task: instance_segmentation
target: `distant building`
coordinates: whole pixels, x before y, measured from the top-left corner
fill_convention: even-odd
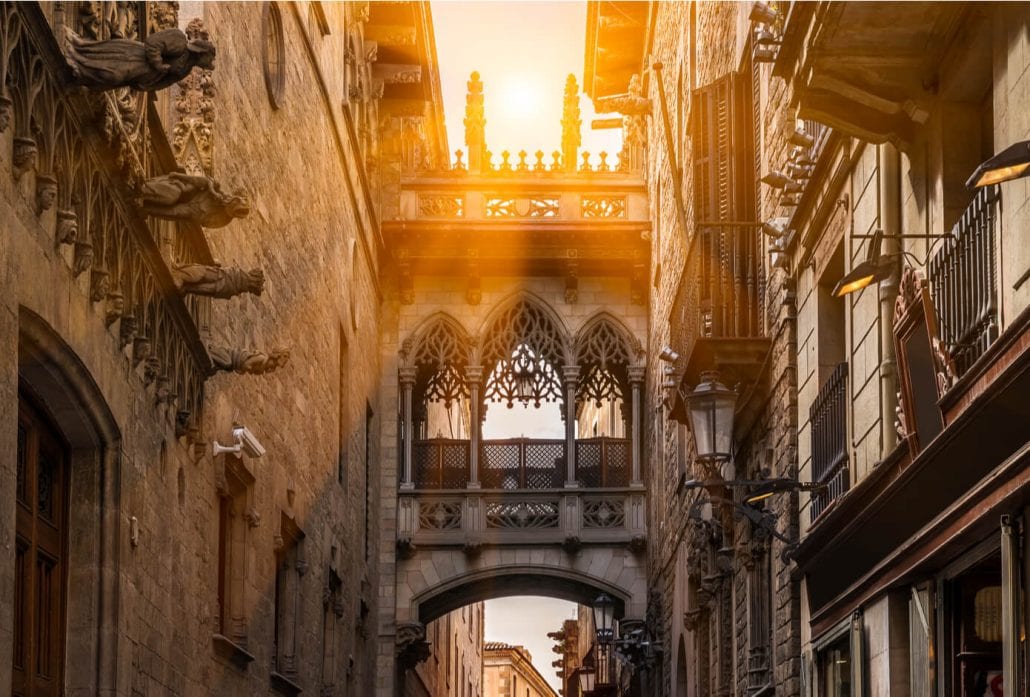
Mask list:
[[[549,685],[533,665],[530,652],[522,646],[515,646],[498,642],[490,642],[485,645],[483,656],[483,673],[484,697],[558,697],[557,693]]]
[[[404,693],[406,697],[483,697],[486,693],[483,689],[484,604],[480,602],[451,612],[429,624],[426,629],[426,636],[431,652],[429,658],[407,673]]]

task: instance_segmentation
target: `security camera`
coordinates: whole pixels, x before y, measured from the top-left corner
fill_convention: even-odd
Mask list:
[[[260,458],[265,454],[265,450],[254,434],[249,431],[246,427],[240,426],[234,426],[232,431],[234,439],[234,445],[230,446],[224,446],[217,442],[217,440],[213,442],[213,452],[215,456],[226,453],[231,453],[237,455],[243,452],[248,456],[252,458]]]
[[[680,359],[680,355],[670,347],[664,346],[659,354],[658,358],[663,361],[671,363],[674,363]]]

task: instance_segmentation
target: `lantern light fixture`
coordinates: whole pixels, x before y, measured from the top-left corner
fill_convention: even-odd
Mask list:
[[[778,13],[773,9],[769,3],[760,1],[755,1],[752,6],[749,15],[749,20],[754,23],[758,23],[770,25],[775,23],[778,17]]]
[[[768,236],[777,239],[782,237],[786,234],[789,221],[789,217],[781,216],[772,219],[761,224],[761,231]]]
[[[701,373],[700,382],[691,393],[684,396],[699,460],[707,460],[711,461],[728,460],[732,457],[732,446],[737,393],[719,382],[719,375],[715,370]]]
[[[785,193],[800,192],[802,188],[800,184],[783,172],[778,170],[773,170],[761,177],[760,181],[771,187],[778,189],[782,189]]]
[[[966,187],[971,190],[1012,180],[1030,175],[1030,141],[1022,141],[1012,145],[980,164],[966,182]]]
[[[806,132],[803,128],[796,128],[788,139],[791,144],[805,149],[809,149],[814,145],[815,141],[814,137]]]
[[[612,598],[605,593],[601,593],[594,602],[592,606],[596,637],[599,644],[603,646],[609,645],[614,640],[614,618],[615,604]]]
[[[580,695],[587,695],[595,690],[597,674],[596,669],[592,666],[584,666],[577,669],[577,675],[579,682]]]
[[[664,346],[658,356],[659,360],[669,363],[674,363],[679,360],[680,356],[677,352],[670,347]]]

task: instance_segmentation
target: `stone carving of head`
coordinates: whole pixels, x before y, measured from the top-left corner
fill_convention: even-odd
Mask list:
[[[216,52],[214,44],[209,41],[202,39],[197,39],[187,42],[187,49],[194,54],[195,65],[203,69],[213,69]]]

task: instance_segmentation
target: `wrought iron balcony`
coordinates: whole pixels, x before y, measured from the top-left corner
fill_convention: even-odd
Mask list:
[[[506,491],[560,489],[564,486],[566,473],[565,440],[516,438],[512,439],[483,441],[480,448],[479,463],[480,486],[484,489]],[[470,480],[470,440],[436,438],[414,442],[413,446],[414,466],[413,477],[415,488],[421,490],[466,489]],[[631,444],[630,439],[600,437],[576,440],[576,480],[583,488],[623,488],[629,486],[631,467]]]
[[[848,363],[838,365],[822,387],[810,410],[811,445],[812,449],[812,480],[817,483],[826,484],[827,488],[811,495],[811,520],[815,521],[826,508],[849,488],[849,477],[846,422],[847,406]]]
[[[953,359],[957,375],[961,377],[998,337],[999,331],[997,284],[996,229],[1000,200],[998,186],[980,188],[972,202],[952,229],[950,239],[944,242],[931,259],[928,270],[932,296],[938,315],[940,338]]]

